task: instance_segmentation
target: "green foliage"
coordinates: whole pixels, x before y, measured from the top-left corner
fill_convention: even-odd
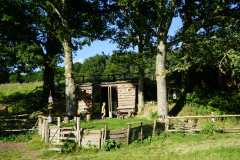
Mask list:
[[[158,115],[158,111],[151,111],[150,109],[149,113],[149,117],[152,119],[157,119],[161,117]]]
[[[191,94],[187,94],[186,99],[186,103],[194,106],[199,107],[198,114],[204,115],[205,114],[211,114],[209,113],[214,112],[217,114],[221,114],[219,115],[226,114],[235,114],[240,112],[240,108],[238,106],[240,105],[240,101],[239,98],[240,94],[238,93],[236,94],[232,93],[228,93],[224,91],[211,91],[202,89],[198,89]]]
[[[2,142],[11,143],[23,142],[27,142],[31,140],[33,136],[38,134],[38,132],[36,129],[34,132],[30,131],[24,132],[26,133],[17,134],[9,133],[11,134],[1,135],[0,138]]]
[[[109,151],[117,149],[119,149],[121,145],[121,143],[117,141],[111,139],[107,139],[103,145],[102,148],[104,151]]]
[[[214,133],[218,131],[218,129],[215,124],[211,121],[208,121],[208,120],[202,125],[201,132],[203,134],[212,135]]]
[[[70,154],[69,153],[77,151],[78,147],[77,143],[73,141],[67,141],[64,147],[62,152],[66,154]],[[60,147],[62,147],[61,145]]]

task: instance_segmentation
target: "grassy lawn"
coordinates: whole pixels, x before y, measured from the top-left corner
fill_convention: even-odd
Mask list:
[[[74,146],[68,145],[64,150],[63,154],[61,155],[57,152],[51,152],[43,153],[45,146],[44,141],[40,142],[40,136],[36,136],[27,144],[27,148],[23,151],[19,152],[15,152],[11,151],[0,152],[0,159],[96,159],[111,159],[115,160],[130,159],[145,159],[166,160],[171,159],[190,160],[194,159],[198,160],[207,159],[221,159],[232,159],[239,159],[240,155],[240,142],[239,135],[231,134],[225,134],[203,135],[204,134],[195,135],[189,134],[187,135],[179,133],[163,133],[157,137],[152,139],[151,142],[147,142],[143,143],[139,142],[133,143],[130,146],[122,145],[120,149],[114,150],[107,152],[95,148],[89,149],[79,148],[78,146]]]
[[[28,93],[35,89],[37,85],[38,86],[42,86],[43,84],[43,82],[35,82],[33,83],[28,83],[18,84],[20,83],[12,84],[8,84],[0,85],[0,101],[4,101],[14,99],[17,95],[18,94],[23,94],[23,95]]]
[[[105,128],[105,125],[107,125],[107,130],[114,130],[119,129],[128,128],[128,124],[127,123],[135,122],[140,121],[144,121],[143,124],[143,125],[147,124],[154,123],[154,120],[150,120],[146,118],[141,118],[135,117],[130,119],[124,118],[126,119],[121,120],[117,118],[107,118],[104,120],[100,120],[96,119],[89,121],[87,121],[81,120],[81,128],[83,128],[95,130],[102,130],[100,129]],[[66,124],[62,122],[61,125],[63,127],[72,127],[76,122],[77,121],[73,121],[67,124]],[[132,124],[131,127],[135,127],[140,126],[140,123],[135,123],[137,124]],[[56,124],[51,124],[54,125],[58,125]]]

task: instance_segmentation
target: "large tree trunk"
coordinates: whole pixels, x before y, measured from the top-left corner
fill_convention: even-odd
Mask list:
[[[167,95],[166,80],[166,76],[167,74],[165,68],[166,50],[165,46],[164,41],[159,41],[159,43],[157,47],[156,65],[156,75],[157,87],[157,91],[158,109],[158,114],[161,115],[162,113],[163,117],[166,117],[168,114],[168,109]]]
[[[76,89],[74,85],[75,83],[73,77],[73,67],[72,52],[72,48],[70,32],[69,23],[69,16],[68,7],[65,1],[66,0],[62,0],[63,7],[64,13],[64,18],[63,16],[62,21],[64,32],[64,39],[63,43],[65,58],[65,74],[66,76],[65,81],[66,88],[65,92],[66,96],[66,114],[69,115],[76,116],[76,98],[75,91]]]
[[[142,64],[140,64],[139,66],[138,64],[138,69],[139,71],[138,76],[139,80],[138,85],[138,109],[140,113],[141,113],[141,112],[144,107],[144,69]],[[138,35],[138,52],[140,55],[143,51],[142,36],[140,35]]]
[[[139,73],[138,76],[139,80],[138,85],[138,109],[141,114],[141,112],[144,106],[144,70],[142,66],[140,64],[138,68],[139,69]]]

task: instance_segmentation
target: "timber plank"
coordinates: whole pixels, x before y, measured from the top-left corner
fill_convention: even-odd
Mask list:
[[[127,133],[127,129],[121,129],[117,130],[112,130],[108,131],[107,130],[108,134],[113,135],[111,134],[116,134]]]

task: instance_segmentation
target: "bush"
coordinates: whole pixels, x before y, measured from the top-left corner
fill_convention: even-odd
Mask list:
[[[0,138],[2,142],[11,143],[23,142],[27,142],[31,140],[33,136],[38,134],[38,132],[36,129],[32,134],[32,131],[28,131],[22,134],[12,134],[12,133],[5,135],[1,135]]]
[[[202,134],[206,134],[211,135],[215,132],[219,130],[218,129],[212,121],[208,121],[208,119],[203,125],[201,131]]]
[[[114,150],[120,148],[121,143],[117,141],[111,139],[107,139],[102,147],[103,150],[105,151],[109,151]]]

